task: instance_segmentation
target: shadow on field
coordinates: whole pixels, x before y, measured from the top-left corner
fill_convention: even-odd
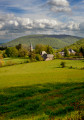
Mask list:
[[[29,116],[33,116],[45,114],[45,115],[49,117],[46,118],[40,119],[38,120],[44,120],[48,118],[48,120],[53,118],[53,120],[58,116],[64,116],[73,111],[82,111],[84,106],[84,87],[84,83],[56,83],[52,84],[50,83],[46,83],[48,84],[43,84],[28,86],[5,88],[0,90],[0,116],[5,119],[11,119],[23,116],[25,115]]]

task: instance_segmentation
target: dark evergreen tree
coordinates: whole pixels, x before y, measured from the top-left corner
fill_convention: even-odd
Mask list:
[[[22,44],[18,44],[16,47],[17,51],[18,50],[22,49]]]
[[[81,54],[82,52],[83,57],[84,55],[84,48],[82,46],[79,50]]]

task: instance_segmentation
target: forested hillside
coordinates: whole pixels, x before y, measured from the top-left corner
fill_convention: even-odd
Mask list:
[[[24,36],[16,39],[2,45],[9,46],[14,46],[18,44],[23,44],[30,45],[31,42],[34,47],[35,47],[36,44],[44,44],[49,45],[56,49],[62,48],[71,44],[72,44],[81,39],[81,38],[73,36],[67,35],[27,35],[29,36]]]
[[[82,39],[73,44],[68,47],[69,48],[75,49],[79,49],[80,47],[84,47],[84,39]]]

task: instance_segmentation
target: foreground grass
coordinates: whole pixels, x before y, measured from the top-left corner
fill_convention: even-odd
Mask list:
[[[83,94],[84,90],[84,83],[65,83],[59,84],[61,83],[57,83],[55,84],[47,84],[30,86],[18,87],[14,87],[2,89],[0,91],[0,112],[1,118],[6,119],[12,119],[22,117],[23,117],[25,114],[27,118],[32,117],[32,119],[37,115],[45,114],[45,120],[51,118],[55,118],[59,117],[63,118],[66,114],[70,114],[70,112],[79,110],[83,110],[83,106],[84,104],[82,102],[84,98]],[[37,119],[40,120],[42,119]]]
[[[49,120],[50,118],[55,119],[61,118],[63,119],[66,115],[70,117],[70,113],[77,111],[83,111],[84,101],[84,70],[80,69],[84,67],[84,62],[83,60],[77,61],[69,60],[65,60],[67,67],[65,68],[61,68],[60,66],[60,62],[64,60],[54,60],[52,61],[44,62],[40,62],[24,64],[17,65],[0,68],[0,119],[3,120],[7,120],[11,119],[18,120],[24,119],[31,120]],[[70,67],[71,66],[74,68],[70,69]]]

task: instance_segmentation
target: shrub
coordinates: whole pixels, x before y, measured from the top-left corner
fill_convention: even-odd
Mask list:
[[[62,58],[62,55],[60,53],[56,53],[56,58]]]
[[[35,58],[36,58],[37,61],[42,61],[43,59],[40,54],[37,54]]]
[[[65,62],[61,62],[61,64],[60,64],[62,68],[66,67],[66,63]]]
[[[74,67],[71,66],[68,68],[72,69]]]
[[[3,56],[4,55],[0,54],[0,59],[3,59]]]
[[[3,53],[3,57],[6,58],[7,58],[7,54]]]

